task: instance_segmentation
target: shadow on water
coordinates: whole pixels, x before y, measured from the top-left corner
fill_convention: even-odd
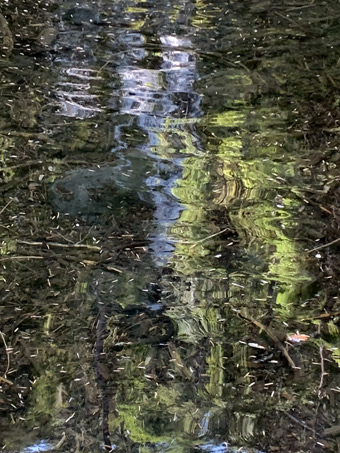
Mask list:
[[[338,267],[337,247],[340,210],[338,198],[339,162],[338,142],[339,100],[337,1],[325,4],[263,1],[254,2],[154,1],[147,2],[94,0],[81,5],[74,1],[10,1],[0,7],[0,175],[1,292],[0,365],[0,446],[6,452],[64,451],[166,452],[257,452],[338,451],[339,337]]]

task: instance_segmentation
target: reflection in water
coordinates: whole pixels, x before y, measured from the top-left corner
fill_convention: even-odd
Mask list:
[[[19,453],[27,453],[46,452],[50,451],[54,449],[54,446],[52,445],[47,441],[42,441],[37,444],[25,448]]]
[[[298,17],[285,23],[280,7],[268,1],[236,3],[192,1],[111,3],[103,0],[85,8],[68,1],[52,14],[60,19],[58,33],[51,52],[53,81],[48,83],[50,101],[39,119],[49,153],[49,164],[35,172],[37,162],[30,163],[29,180],[49,180],[47,189],[37,204],[32,194],[32,217],[24,218],[17,192],[10,201],[11,210],[18,203],[18,212],[12,211],[4,230],[9,235],[17,218],[29,232],[21,244],[37,266],[9,260],[3,268],[8,303],[0,314],[6,318],[6,338],[10,344],[11,362],[2,379],[15,380],[15,392],[0,402],[12,415],[17,432],[33,432],[34,438],[21,442],[15,430],[0,439],[14,451],[45,451],[57,445],[60,451],[189,452],[284,451],[312,451],[319,434],[318,416],[337,396],[327,388],[327,398],[319,401],[327,371],[320,376],[320,362],[325,366],[324,347],[336,357],[338,330],[336,318],[324,341],[321,322],[312,340],[298,346],[286,342],[286,332],[313,330],[313,313],[324,313],[323,296],[314,283],[315,259],[304,253],[305,243],[323,237],[309,218],[304,189],[314,183],[313,190],[323,191],[322,168],[314,181],[299,169],[301,154],[308,147],[291,111],[297,84],[287,76],[287,65],[309,79],[308,65],[292,62],[292,49],[306,56],[311,45],[300,24],[300,5],[288,7]],[[20,246],[17,233],[10,241],[4,235],[2,248],[8,253]],[[315,20],[312,3],[305,13]],[[22,274],[23,283],[11,279]]]
[[[146,179],[146,183],[152,192],[155,204],[155,232],[151,236],[152,243],[151,248],[157,261],[165,264],[174,248],[167,238],[169,226],[178,218],[182,209],[172,192],[175,182],[180,176],[179,171],[182,159],[174,156],[169,152],[173,146],[173,142],[180,144],[179,152],[186,152],[183,136],[190,142],[195,140],[186,129],[186,119],[200,116],[200,96],[194,92],[194,83],[197,78],[194,53],[189,39],[172,36],[160,36],[159,69],[142,69],[144,52],[134,52],[133,44],[142,45],[146,40],[134,32],[132,38],[128,34],[124,36],[123,42],[129,43],[130,49],[126,59],[126,68],[122,60],[118,73],[121,79],[121,113],[137,117],[136,127],[140,128],[144,135],[143,145],[138,147],[148,161],[152,159],[154,167],[153,174]],[[120,149],[127,149],[128,145],[122,136],[121,130],[133,125],[133,120],[129,119],[127,124],[120,124],[116,129],[115,137],[120,145]],[[138,67],[131,65],[131,53],[137,56]],[[175,122],[172,126],[171,120],[176,118],[184,118],[183,125]],[[121,155],[128,159],[128,151],[121,151]]]
[[[50,451],[54,449],[53,445],[52,445],[48,442],[43,440],[37,444],[30,446],[32,447],[27,447],[20,451],[20,453],[35,453],[45,451]]]
[[[96,113],[101,111],[98,103],[96,103],[97,95],[90,94],[90,80],[100,80],[96,71],[86,68],[71,68],[65,71],[65,81],[62,77],[58,85],[58,89],[56,91],[56,95],[60,103],[61,107],[59,111],[60,115],[69,117],[85,119],[93,117]],[[79,78],[83,82],[79,84]]]

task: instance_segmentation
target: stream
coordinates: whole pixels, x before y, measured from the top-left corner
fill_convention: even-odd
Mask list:
[[[9,453],[53,452],[184,453],[208,453],[340,452],[340,301],[339,297],[340,159],[339,145],[340,99],[338,1],[208,0],[88,0],[4,0],[0,4],[0,321],[0,450]]]

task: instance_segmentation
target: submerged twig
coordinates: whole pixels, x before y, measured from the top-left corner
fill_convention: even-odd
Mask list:
[[[321,397],[322,389],[324,385],[324,378],[328,373],[325,372],[325,360],[323,354],[324,348],[321,344],[320,349],[320,358],[321,374],[319,386],[318,396]]]
[[[64,431],[62,434],[61,440],[60,438],[59,442],[55,445],[54,449],[57,450],[62,446],[66,439],[66,435]]]
[[[3,258],[0,258],[0,262],[14,260],[39,259],[43,259],[43,256],[25,255],[10,255]]]
[[[306,253],[311,253],[322,249],[330,246],[335,244],[336,243],[340,242],[340,238],[339,238],[335,239],[335,240],[328,243],[312,249],[306,251]]]
[[[275,14],[288,21],[297,27],[297,28],[302,29],[302,27],[295,21],[293,19],[286,15],[286,16],[276,11]]]
[[[226,229],[221,230],[218,232],[210,235],[199,240],[194,244],[189,247],[189,249],[191,249],[195,247],[199,244],[207,240],[217,236],[229,230],[229,228],[224,228]]]
[[[83,244],[77,243],[68,243],[46,242],[35,242],[20,240],[18,240],[17,243],[25,245],[36,246],[40,246],[40,247],[44,245],[47,247],[69,248],[80,248],[93,250],[100,251],[102,250],[102,248],[94,245]]]
[[[1,215],[13,201],[13,199],[12,199],[1,209],[0,214]]]
[[[2,331],[0,331],[0,335],[4,345],[6,353],[7,359],[7,366],[5,371],[3,375],[3,378],[6,379],[8,371],[9,371],[10,367],[10,357],[8,352],[8,348],[4,335]]]
[[[288,12],[301,9],[312,7],[317,5],[314,4],[314,0],[312,2],[304,5],[291,7],[287,9],[286,8],[286,12]]]
[[[285,410],[281,410],[281,412],[282,412],[290,418],[296,423],[298,424],[307,430],[312,431],[314,435],[315,433],[314,429],[308,426],[305,422],[301,421],[292,415],[287,411]]]
[[[29,167],[33,166],[42,165],[44,162],[41,160],[30,160],[16,165],[5,167],[5,170],[15,170],[21,168]]]
[[[307,318],[301,318],[301,321],[311,321],[317,319],[327,319],[332,317],[339,316],[340,315],[340,311],[336,311],[338,312],[333,312],[323,313]]]
[[[319,205],[319,208],[325,212],[331,215],[333,215],[333,213],[329,210],[323,206],[321,205]]]
[[[9,385],[14,385],[14,383],[8,379],[2,376],[0,376],[0,382],[3,382]]]

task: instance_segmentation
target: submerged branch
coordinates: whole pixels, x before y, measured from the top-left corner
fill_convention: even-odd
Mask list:
[[[314,435],[315,433],[314,429],[309,426],[303,421],[301,421],[292,415],[287,411],[285,410],[281,410],[281,412],[288,416],[288,417],[296,423],[303,427],[305,429],[312,432]]]
[[[300,369],[295,364],[293,360],[288,353],[288,352],[281,342],[271,329],[260,322],[247,315],[246,315],[238,310],[233,310],[238,313],[240,317],[250,322],[265,332],[267,335],[274,343],[277,347],[282,353],[286,359],[288,363],[292,369]]]

